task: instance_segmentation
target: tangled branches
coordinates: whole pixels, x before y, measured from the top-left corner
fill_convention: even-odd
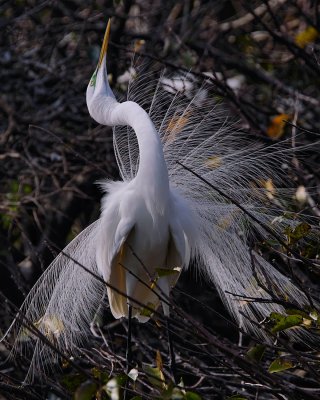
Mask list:
[[[169,69],[177,75],[189,70],[211,82],[216,97],[224,99],[230,112],[239,116],[238,128],[265,144],[291,137],[290,145],[294,148],[298,143],[309,146],[301,158],[294,158],[291,164],[284,165],[288,177],[297,187],[294,200],[296,213],[304,212],[319,218],[319,155],[310,145],[316,141],[320,132],[319,111],[319,2],[291,0],[252,2],[233,2],[225,0],[212,6],[212,2],[166,1],[125,1],[109,5],[99,1],[83,2],[72,0],[66,2],[25,0],[15,3],[7,2],[0,6],[0,25],[3,32],[0,39],[0,63],[2,82],[0,98],[0,159],[2,163],[0,232],[3,248],[1,252],[0,287],[5,306],[0,312],[1,329],[6,328],[16,311],[13,304],[19,305],[32,285],[54,256],[50,242],[59,250],[98,215],[100,194],[93,184],[97,179],[116,175],[110,130],[94,125],[87,113],[84,93],[99,53],[100,42],[108,16],[113,18],[110,77],[120,94],[126,91],[126,77],[133,53],[147,71],[156,64]],[[213,290],[199,280],[196,287],[190,283],[195,277],[188,271],[174,293],[174,304],[171,325],[177,346],[178,364],[186,391],[195,391],[203,398],[225,398],[236,394],[243,398],[271,399],[276,398],[308,399],[319,398],[319,344],[307,348],[301,343],[288,343],[280,330],[273,333],[274,344],[262,342],[245,334],[231,322]],[[54,381],[40,382],[22,392],[15,384],[25,373],[24,359],[1,370],[0,390],[9,398],[41,398],[51,390],[58,395],[67,397],[65,388],[75,391],[88,380],[97,393],[112,376],[120,377],[125,368],[124,350],[126,322],[113,320],[107,315],[95,330],[96,336],[72,363],[65,362],[63,373],[56,375]],[[146,398],[164,395],[165,386],[169,388],[170,374],[166,364],[167,352],[163,323],[160,319],[134,330],[135,355],[138,363],[147,362],[156,365],[165,378],[159,385],[153,384],[147,371],[140,368],[134,391]],[[273,243],[250,243],[250,246],[276,262],[289,276],[292,271],[304,290],[319,291],[318,243],[315,238],[310,245],[304,245],[289,231],[288,240],[298,254],[308,259],[312,266],[292,261],[290,251],[287,259],[279,256]],[[296,310],[296,329],[317,329],[315,313],[310,317],[310,310]],[[260,325],[262,329],[272,330],[282,317],[274,316]],[[255,300],[248,298],[239,298],[239,303]],[[269,181],[271,196],[274,189]]]

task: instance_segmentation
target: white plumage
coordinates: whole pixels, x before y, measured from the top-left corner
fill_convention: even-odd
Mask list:
[[[143,322],[148,321],[147,317],[140,315],[141,308],[139,302],[157,309],[159,302],[159,296],[148,288],[157,278],[157,269],[173,269],[188,266],[190,258],[191,247],[195,245],[194,234],[196,226],[192,218],[192,213],[185,201],[167,187],[165,191],[161,184],[156,190],[147,179],[140,186],[139,181],[139,173],[135,178],[129,182],[110,182],[101,184],[107,193],[103,200],[102,213],[97,235],[96,248],[96,257],[98,269],[105,280],[138,302],[133,305],[133,315]],[[116,319],[128,315],[127,299],[108,287],[108,295],[111,311]],[[167,276],[160,277],[156,283],[162,290],[168,297],[170,287],[177,278],[171,273]],[[137,280],[135,275],[144,281],[145,285]]]

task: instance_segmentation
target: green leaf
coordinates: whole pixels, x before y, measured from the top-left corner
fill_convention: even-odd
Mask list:
[[[197,394],[193,392],[188,391],[188,393],[187,391],[184,397],[185,400],[201,400],[202,398]]]
[[[271,330],[272,333],[276,333],[293,327],[299,326],[301,325],[303,321],[303,317],[300,315],[290,315],[288,316],[282,316],[282,319],[278,320]]]
[[[289,315],[299,315],[302,317],[302,321],[301,325],[307,328],[309,328],[313,327],[314,324],[317,325],[316,323],[317,319],[313,317],[315,316],[312,311],[308,313],[301,310],[289,309],[287,309],[286,312]],[[316,312],[314,309],[313,312],[314,310],[316,314]]]
[[[256,362],[260,362],[262,358],[265,351],[265,346],[261,344],[257,344],[255,345],[249,349],[246,355],[246,357],[252,361]]]
[[[171,400],[183,400],[185,398],[183,392],[180,388],[176,387],[174,387],[172,391],[172,393],[170,399]]]
[[[319,317],[319,313],[315,310],[311,310],[309,314],[310,317],[315,321],[319,321],[320,315]]]
[[[174,383],[170,381],[166,386],[166,388],[161,390],[161,398],[157,399],[160,400],[171,400],[171,398],[174,388],[176,387]]]
[[[309,318],[309,317],[308,313],[305,312],[301,310],[293,309],[287,309],[285,310],[286,314],[291,315],[300,315],[305,318]]]
[[[107,382],[109,378],[109,374],[107,372],[103,371],[96,367],[95,367],[91,369],[92,374],[94,378],[98,379],[100,382],[105,383]]]
[[[74,374],[70,375],[64,375],[61,381],[62,386],[66,388],[68,391],[73,392],[83,383],[86,381],[86,377],[84,375],[80,374]]]
[[[10,192],[13,193],[17,193],[19,189],[19,182],[17,180],[13,180],[12,182],[11,180],[10,188]]]
[[[268,369],[269,372],[272,373],[277,373],[294,367],[293,363],[289,360],[288,360],[281,358],[277,358],[271,363]]]
[[[295,243],[301,239],[307,236],[307,235],[311,229],[311,226],[307,223],[304,222],[298,225],[293,229],[289,226],[285,228],[284,233],[287,235],[289,244]]]
[[[156,268],[155,270],[158,274],[159,278],[176,274],[179,274],[180,272],[180,271],[176,269],[160,268]]]
[[[163,373],[159,368],[150,366],[145,364],[144,366],[143,364],[143,369],[146,374],[149,381],[153,386],[162,389],[166,389],[167,387]]]
[[[295,227],[295,228],[292,235],[297,240],[298,240],[305,237],[311,229],[311,227],[308,223],[304,222]]]
[[[92,381],[88,380],[84,382],[76,389],[74,396],[74,400],[92,400],[96,393],[98,388],[96,383]]]
[[[184,66],[188,68],[192,68],[195,64],[197,62],[197,58],[195,53],[187,50],[188,51],[183,52],[182,54],[182,58]]]
[[[142,400],[142,397],[140,396],[134,396],[134,397],[129,400]]]
[[[235,394],[237,395],[233,395],[225,399],[228,400],[248,400],[247,397],[242,396],[244,395],[241,395]]]
[[[275,312],[271,312],[269,318],[274,321],[277,322],[281,321],[285,316],[282,314]]]
[[[8,230],[13,221],[13,217],[8,214],[0,214],[0,224],[3,228],[4,230]]]
[[[155,305],[153,303],[149,302],[148,301],[147,306],[149,308],[144,308],[140,311],[140,315],[143,316],[150,317],[153,313],[154,312],[150,310],[155,310]]]
[[[120,387],[124,387],[127,381],[127,375],[125,374],[121,374],[116,377],[117,383],[119,386]]]
[[[30,194],[32,191],[32,186],[28,184],[24,184],[23,187],[23,193],[26,194]]]

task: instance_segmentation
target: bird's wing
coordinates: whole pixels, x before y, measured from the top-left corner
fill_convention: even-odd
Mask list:
[[[40,278],[30,292],[23,304],[20,311],[8,332],[15,332],[16,341],[12,353],[13,358],[18,351],[26,355],[30,345],[34,349],[27,380],[32,381],[35,369],[40,369],[42,373],[47,360],[49,366],[59,359],[57,353],[44,344],[41,340],[31,333],[21,322],[24,314],[27,324],[35,326],[56,348],[66,354],[72,354],[88,335],[90,323],[97,311],[104,293],[104,285],[97,277],[99,273],[96,264],[95,256],[96,250],[96,238],[100,221],[97,220],[79,234],[54,260]]]
[[[97,257],[97,263],[100,270],[101,268],[105,280],[110,286],[107,287],[108,297],[111,311],[113,315],[117,319],[128,315],[128,311],[126,293],[127,289],[126,280],[126,271],[123,265],[124,252],[129,250],[124,249],[126,240],[134,228],[134,220],[122,219],[115,230],[114,240],[104,244],[103,247],[98,246]],[[104,269],[105,261],[109,257],[110,261],[108,264],[107,269]],[[109,255],[105,252],[109,251]],[[115,291],[113,288],[119,289]],[[107,248],[109,243],[109,250]],[[112,243],[110,247],[110,242]]]
[[[287,227],[293,228],[299,224],[296,213],[285,212],[285,218],[279,218],[284,212],[276,201],[270,200],[274,191],[284,204],[292,202],[293,190],[277,188],[283,184],[281,168],[292,155],[291,145],[287,146],[286,141],[263,147],[241,133],[233,123],[228,121],[229,115],[225,108],[217,103],[209,85],[205,81],[200,88],[195,79],[188,74],[178,80],[161,78],[156,81],[146,74],[137,75],[130,84],[128,99],[136,102],[148,112],[162,140],[171,187],[176,189],[188,203],[196,218],[196,235],[186,235],[196,240],[191,242],[191,255],[196,253],[198,262],[197,266],[215,285],[229,311],[243,327],[260,334],[262,330],[257,327],[256,322],[269,315],[271,311],[282,311],[281,307],[270,302],[270,295],[260,287],[259,280],[265,286],[272,282],[270,288],[275,294],[299,305],[309,304],[305,294],[284,275],[279,272],[275,267],[258,256],[254,256],[254,264],[248,248],[247,236],[258,232],[261,238],[270,238],[262,225],[266,225],[286,241],[284,233]],[[118,152],[118,162],[123,176],[134,176],[138,159],[138,146],[133,135],[122,128],[120,135],[116,132],[115,147]],[[211,183],[211,187],[196,176],[182,167],[177,162],[178,160]],[[263,298],[265,301],[248,303],[243,301],[236,296]],[[234,203],[240,204],[261,223],[256,223]],[[183,240],[176,238],[175,242],[179,253],[183,254]],[[231,202],[212,188],[220,189],[235,201]],[[315,227],[319,223],[308,218],[308,223]],[[244,311],[248,314],[249,319],[242,316]],[[271,193],[267,186],[268,181],[271,186]],[[301,147],[293,151],[300,151],[305,147]]]
[[[108,211],[108,215],[104,215],[101,220],[97,237],[96,258],[98,269],[106,282],[108,282],[110,278],[112,267],[116,260],[127,237],[134,227],[134,219],[122,218],[111,210],[112,211]]]
[[[263,238],[271,238],[262,225],[266,225],[285,241],[284,233],[287,227],[297,226],[298,222],[293,212],[291,220],[288,211],[285,218],[274,218],[284,214],[275,198],[279,196],[284,203],[292,198],[289,190],[274,187],[281,184],[281,167],[290,155],[290,150],[285,149],[285,142],[271,145],[265,148],[244,136],[227,121],[225,110],[214,102],[203,87],[189,98],[185,93],[177,92],[171,95],[171,102],[167,111],[158,113],[158,130],[163,142],[165,156],[171,185],[187,200],[190,208],[194,213],[197,226],[197,241],[195,250],[197,254],[197,268],[214,283],[224,303],[241,326],[260,335],[264,334],[256,323],[274,311],[282,312],[284,308],[272,302],[270,294],[261,287],[266,287],[278,297],[287,299],[295,305],[308,305],[308,300],[304,293],[287,277],[279,272],[274,266],[255,254],[252,259],[248,245],[248,236],[257,233]],[[153,102],[155,110],[161,109],[161,104],[165,104],[161,95]],[[263,300],[251,302],[242,301],[247,296]],[[238,204],[260,222],[256,222],[238,207]],[[195,172],[198,176],[183,168],[177,161],[185,165]],[[199,176],[206,179],[210,185],[201,180]],[[227,195],[232,201],[222,195],[221,191]],[[266,185],[269,181],[271,189]],[[249,317],[243,317],[243,313]]]
[[[194,252],[197,246],[198,236],[198,228],[196,216],[193,212],[192,205],[187,199],[180,195],[180,194],[176,189],[171,187],[171,195],[172,205],[169,216],[170,222],[170,231],[172,239],[180,258],[180,267],[188,267],[191,258],[195,256]]]
[[[169,239],[166,260],[164,268],[172,271],[168,273],[164,272],[157,282],[160,291],[164,294],[165,298],[169,298],[170,289],[174,287],[178,279],[183,268],[188,266],[195,244],[196,228],[193,223],[193,219],[186,201],[174,190],[171,190],[171,208],[169,214]],[[168,300],[161,298],[161,293],[158,300],[158,304],[162,299],[162,304],[165,315],[169,315],[169,309]]]

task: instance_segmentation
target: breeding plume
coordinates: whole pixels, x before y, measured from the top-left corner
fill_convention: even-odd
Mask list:
[[[151,317],[144,309],[158,310],[161,303],[166,316],[170,312],[168,303],[162,300],[169,295],[179,276],[180,271],[188,267],[192,262],[203,278],[209,280],[217,289],[223,301],[236,321],[248,330],[261,334],[251,321],[259,321],[275,310],[281,311],[281,307],[270,302],[244,303],[230,293],[268,300],[273,290],[280,297],[299,304],[308,302],[304,294],[288,279],[256,253],[250,252],[247,236],[255,234],[266,237],[265,225],[281,236],[285,226],[293,223],[288,219],[274,218],[279,215],[276,202],[266,188],[265,182],[276,181],[276,172],[283,159],[283,151],[276,146],[270,146],[267,151],[243,138],[228,121],[224,109],[216,103],[208,90],[206,81],[201,85],[189,74],[183,77],[168,76],[165,71],[156,82],[150,79],[152,75],[133,76],[128,91],[128,101],[118,103],[109,85],[107,73],[107,48],[110,25],[108,25],[98,65],[88,85],[86,96],[88,109],[92,118],[100,124],[114,127],[114,147],[122,181],[101,181],[100,186],[104,192],[100,218],[77,236],[52,263],[33,288],[22,306],[22,310],[38,329],[62,351],[73,352],[90,333],[89,327],[101,303],[106,286],[110,310],[115,318],[132,316],[143,323]],[[29,334],[29,339],[35,343],[30,372],[31,380],[33,368],[55,360],[58,355],[38,339]],[[210,182],[210,186],[176,162],[178,161]],[[24,347],[23,336],[24,330],[20,329],[16,340]],[[12,326],[19,330],[18,319]],[[94,275],[102,277],[106,284],[97,279]],[[241,318],[241,312],[245,313],[250,318]],[[229,197],[214,190],[215,186]],[[243,210],[247,210],[254,219],[250,218]],[[82,266],[94,273],[88,273]]]

